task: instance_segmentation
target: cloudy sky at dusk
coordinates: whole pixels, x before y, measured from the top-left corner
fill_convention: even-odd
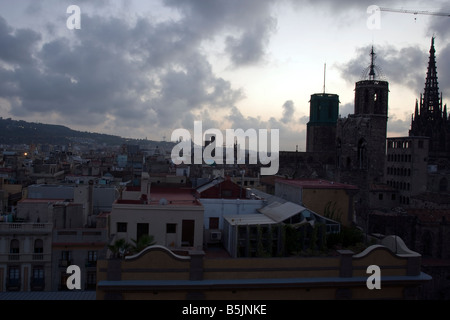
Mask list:
[[[431,38],[435,36],[439,84],[446,104],[450,101],[450,17],[382,12],[380,29],[367,28],[368,8],[371,4],[383,7],[434,12],[450,12],[449,1],[390,1],[272,0],[70,0],[17,1],[0,0],[0,116],[4,118],[65,125],[77,130],[101,132],[130,138],[169,139],[173,130],[178,128],[193,129],[194,120],[202,120],[204,128],[235,129],[280,129],[281,150],[305,150],[306,124],[309,119],[309,101],[311,94],[323,92],[324,63],[327,65],[326,92],[340,95],[340,115],[345,116],[353,111],[354,85],[370,62],[370,46],[374,46],[378,63],[390,85],[388,137],[407,135],[416,100],[423,91]],[[66,11],[71,4],[81,8],[81,29],[68,30],[66,22],[70,15]]]

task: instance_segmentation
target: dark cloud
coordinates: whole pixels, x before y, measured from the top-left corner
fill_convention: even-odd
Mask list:
[[[430,21],[428,31],[428,37],[435,36],[439,39],[448,39],[450,35],[450,19],[446,16],[442,16],[434,15],[432,19],[428,20]],[[450,14],[450,7],[447,1],[444,1],[445,5],[441,5],[440,9],[434,10],[429,11],[436,12],[446,14]]]
[[[28,29],[14,29],[8,25],[6,20],[0,16],[0,42],[1,46],[0,55],[0,60],[12,65],[23,64],[27,64],[31,63],[33,59],[32,54],[34,47],[41,38],[39,33]]]
[[[411,89],[416,92],[420,92],[423,88],[428,58],[428,53],[423,51],[417,46],[406,47],[398,49],[391,45],[378,45],[373,47],[376,55],[375,64],[378,70],[378,75],[382,78],[392,83],[396,83]],[[356,49],[356,56],[347,62],[338,66],[342,77],[351,83],[364,79],[364,74],[370,65],[371,58],[370,54],[371,50],[371,45]]]
[[[22,62],[13,70],[0,66],[0,73],[4,80],[0,86],[0,92],[4,98],[19,101],[11,111],[14,116],[21,116],[46,113],[69,119],[70,124],[86,126],[103,125],[108,117],[111,125],[124,128],[121,134],[135,128],[148,126],[151,131],[158,132],[158,128],[173,128],[179,126],[184,118],[189,118],[191,113],[207,108],[226,108],[233,105],[242,98],[242,92],[232,89],[229,82],[214,75],[212,68],[207,59],[198,48],[198,43],[190,41],[191,33],[176,23],[168,24],[164,23],[154,24],[144,18],[138,19],[134,25],[113,17],[90,16],[86,13],[83,17],[82,29],[74,32],[72,39],[59,37],[45,43],[34,51],[30,49],[39,38],[39,33],[27,30],[16,30],[7,24],[4,18],[0,20],[0,58],[7,63]],[[6,43],[21,51],[21,56],[11,55],[6,48]]]
[[[256,25],[244,31],[242,35],[238,37],[230,36],[226,38],[226,51],[230,56],[230,58],[234,66],[249,65],[257,63],[261,61],[265,55],[265,50],[269,41],[269,37],[275,28],[275,20],[269,17],[268,18],[260,22]]]
[[[268,0],[224,0],[208,1],[186,0],[165,0],[164,3],[169,6],[176,8],[182,12],[184,17],[183,22],[184,26],[199,38],[204,39],[214,39],[220,31],[228,34],[225,39],[226,53],[228,53],[231,62],[234,67],[250,65],[263,61],[266,54],[266,49],[271,35],[275,32],[276,22],[276,18],[271,15],[271,9],[275,2]]]
[[[450,100],[450,59],[447,57],[450,57],[450,42],[445,46],[441,45],[439,38],[435,40],[435,46],[437,51],[436,54],[438,74],[439,87],[443,94],[443,98],[445,103],[449,104]]]

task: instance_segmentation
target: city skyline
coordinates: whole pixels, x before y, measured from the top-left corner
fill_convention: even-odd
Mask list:
[[[373,45],[377,56],[377,62],[390,85],[388,137],[407,136],[416,100],[423,91],[431,39],[435,35],[439,87],[445,104],[449,101],[446,95],[450,88],[450,63],[445,58],[450,52],[450,43],[446,38],[450,29],[448,17],[381,12],[380,29],[369,29],[366,22],[370,16],[366,9],[371,5],[435,12],[450,12],[446,2],[397,1],[384,3],[373,3],[369,1],[348,1],[336,3],[331,1],[220,1],[205,2],[187,1],[60,1],[22,1],[18,4],[0,0],[0,117],[64,125],[73,129],[112,134],[130,138],[147,138],[153,140],[169,140],[173,130],[180,128],[192,130],[194,121],[203,121],[206,127],[224,129],[280,129],[280,150],[305,150],[306,124],[309,120],[309,97],[324,90],[324,63],[326,67],[325,92],[339,95],[341,117],[353,112],[354,85],[370,62],[370,49]],[[81,29],[68,30],[66,22],[70,15],[65,11],[71,4],[81,7]]]

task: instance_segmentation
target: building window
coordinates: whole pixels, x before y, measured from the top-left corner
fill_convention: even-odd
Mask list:
[[[172,223],[168,223],[167,225],[166,223],[166,233],[168,234],[172,234],[176,233],[176,228],[177,224]]]
[[[36,239],[34,243],[34,253],[36,254],[40,254],[38,253],[42,254],[43,252],[43,240],[39,239]]]
[[[33,270],[33,279],[37,280],[40,279],[44,279],[44,271],[43,267],[39,266],[38,267],[34,267]]]
[[[64,271],[62,271],[60,275],[60,280],[59,289],[60,291],[64,291],[69,290],[67,286],[67,281],[70,275],[68,274]]]
[[[61,257],[59,265],[62,267],[69,267],[67,266],[71,265],[72,255],[71,251],[61,251]]]
[[[219,218],[217,217],[210,217],[209,220],[209,228],[212,229],[219,229]]]
[[[87,273],[87,280],[85,290],[96,290],[96,282],[97,284],[96,272],[90,271],[88,272]]]
[[[117,232],[127,232],[127,223],[123,222],[117,222]]]
[[[45,287],[44,270],[45,269],[41,266],[34,266],[32,271],[31,286],[31,290],[36,291],[43,291]]]
[[[9,266],[7,284],[8,290],[16,291],[20,290],[20,267],[16,266],[11,266],[10,268]]]
[[[358,151],[357,149],[358,155],[357,153],[358,159],[358,164],[360,169],[364,168],[365,167],[366,157],[366,143],[365,139],[361,139],[358,143]]]
[[[380,192],[378,196],[379,200],[383,200],[383,194],[381,193]]]
[[[96,262],[97,260],[97,251],[88,251],[88,262],[91,263]]]
[[[17,239],[13,239],[12,241],[11,239],[10,246],[10,253],[13,254],[19,254],[20,250],[19,249],[19,241]]]

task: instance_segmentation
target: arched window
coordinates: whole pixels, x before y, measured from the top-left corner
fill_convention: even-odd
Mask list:
[[[365,168],[366,166],[365,161],[366,163],[366,155],[367,151],[366,146],[367,144],[364,138],[363,138],[358,141],[358,146],[357,153],[358,151],[357,157],[358,161],[358,165],[360,169]]]
[[[36,239],[34,243],[34,253],[43,253],[43,240],[39,239]]]
[[[16,254],[20,253],[19,246],[19,240],[15,239],[13,239],[12,241],[11,239],[10,246],[10,253],[12,254]]]

